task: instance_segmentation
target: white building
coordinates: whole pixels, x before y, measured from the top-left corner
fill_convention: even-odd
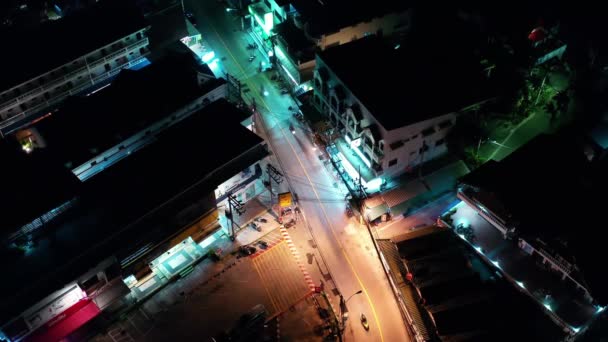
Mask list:
[[[424,56],[426,50],[410,47],[395,49],[374,36],[351,43],[328,49],[318,54],[314,74],[314,103],[329,119],[342,138],[335,141],[342,158],[349,159],[352,167],[345,166],[346,171],[359,170],[365,183],[380,176],[385,181],[447,152],[446,137],[459,112],[478,103],[484,98],[481,89],[482,74],[475,67],[454,57],[452,61],[438,61],[432,56]],[[357,178],[357,172],[348,172],[353,179]]]
[[[149,44],[146,32],[150,29],[136,7],[127,5],[125,1],[105,1],[62,19],[44,24],[34,31],[7,32],[5,36],[1,38],[5,47],[10,45],[11,49],[3,52],[0,57],[0,65],[3,77],[0,82],[0,134],[4,135],[47,113],[68,96],[82,93],[103,85],[123,68],[131,68],[145,61]]]
[[[249,5],[253,37],[276,57],[274,61],[285,78],[292,82],[293,87],[301,86],[307,90],[306,82],[311,80],[315,62],[314,52],[324,50],[329,47],[340,45],[371,35],[388,36],[406,31],[409,27],[410,13],[407,4],[401,2],[383,1],[372,6],[368,3],[337,0],[318,1],[296,0],[265,0]],[[269,41],[269,37],[277,38]]]

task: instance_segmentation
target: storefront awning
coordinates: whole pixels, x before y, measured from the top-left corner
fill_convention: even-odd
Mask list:
[[[373,221],[385,214],[389,213],[389,209],[388,207],[385,203],[381,203],[383,204],[377,206],[370,209],[366,209],[366,210],[365,214],[368,221]]]
[[[88,299],[83,299],[78,302],[57,316],[34,332],[33,334],[26,337],[23,341],[30,342],[39,342],[58,341],[64,338],[98,315],[101,312],[95,303]]]

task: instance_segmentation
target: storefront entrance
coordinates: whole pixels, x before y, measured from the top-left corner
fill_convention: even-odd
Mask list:
[[[191,265],[203,256],[204,251],[190,236],[151,262],[150,266],[155,275],[169,279],[170,279],[177,275],[187,267]]]

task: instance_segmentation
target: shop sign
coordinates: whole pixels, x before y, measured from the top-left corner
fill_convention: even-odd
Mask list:
[[[281,193],[278,195],[279,199],[279,203],[281,208],[290,207],[292,204],[292,196],[291,192],[284,192],[286,193]]]

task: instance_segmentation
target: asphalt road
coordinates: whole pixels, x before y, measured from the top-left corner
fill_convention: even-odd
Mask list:
[[[257,69],[262,56],[258,50],[256,61],[249,63],[248,58],[252,52],[246,49],[247,44],[253,41],[246,32],[240,31],[240,20],[222,9],[220,2],[186,0],[185,8],[198,18],[198,27],[203,37],[221,59],[221,68],[239,78],[250,90],[244,97],[255,97],[267,131],[265,136],[279,161],[293,191],[297,193],[300,200],[300,206],[318,246],[338,288],[346,298],[359,290],[363,290],[362,294],[352,297],[347,304],[351,317],[347,322],[344,337],[344,341],[409,341],[409,336],[367,230],[362,226],[345,216],[344,193],[334,186],[335,180],[321,163],[305,129],[293,120],[288,108],[294,102],[286,95],[281,95],[275,84],[268,79],[268,74],[258,74]],[[371,329],[367,333],[358,322],[359,313],[364,313],[368,318]],[[288,129],[291,122],[296,128],[295,136]],[[262,86],[269,91],[268,96],[261,96]]]

